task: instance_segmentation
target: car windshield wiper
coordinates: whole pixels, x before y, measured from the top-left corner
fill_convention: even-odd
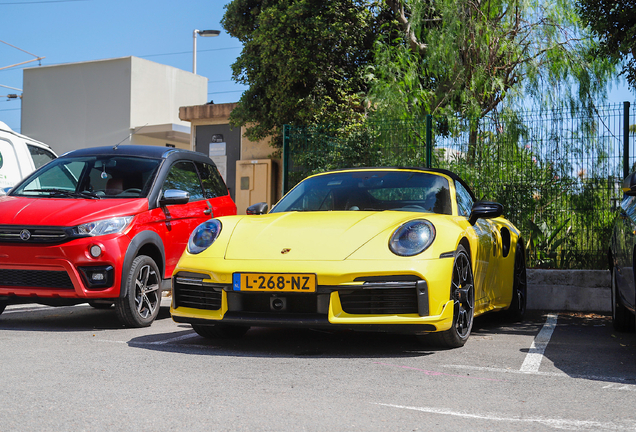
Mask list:
[[[45,188],[47,189],[42,189],[26,190],[22,192],[39,192],[50,193],[50,196],[59,196],[76,198],[97,199],[102,199],[98,195],[91,192],[83,191],[79,193],[62,189],[50,188]]]

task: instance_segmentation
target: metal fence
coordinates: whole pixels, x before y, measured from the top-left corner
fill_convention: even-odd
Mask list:
[[[623,104],[599,107],[590,112],[572,112],[568,110],[532,111],[503,114],[482,120],[477,124],[462,120],[452,121],[431,118],[411,122],[393,121],[371,122],[354,125],[295,127],[285,125],[283,152],[283,186],[285,192],[307,175],[326,170],[345,167],[415,166],[445,168],[455,172],[467,181],[479,199],[498,201],[504,205],[506,215],[521,231],[527,247],[529,267],[606,269],[608,243],[611,233],[616,209],[622,197],[621,183],[626,173],[633,169],[636,151],[630,144],[629,125],[636,123],[628,102]]]

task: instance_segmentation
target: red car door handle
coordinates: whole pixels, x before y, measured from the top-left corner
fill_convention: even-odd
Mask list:
[[[202,212],[206,215],[208,215],[212,213],[212,210],[208,208],[209,209],[207,209]]]

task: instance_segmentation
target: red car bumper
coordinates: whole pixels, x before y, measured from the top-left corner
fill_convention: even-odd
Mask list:
[[[0,296],[32,297],[78,299],[115,298],[120,295],[121,275],[125,252],[130,242],[128,236],[119,234],[95,238],[91,237],[73,240],[67,243],[51,245],[41,244],[22,245],[10,244],[0,245]],[[101,253],[98,257],[93,257],[90,252],[92,246],[99,246]]]

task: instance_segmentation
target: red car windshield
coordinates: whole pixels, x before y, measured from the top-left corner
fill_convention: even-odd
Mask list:
[[[153,159],[130,156],[95,156],[78,158],[59,158],[49,163],[42,169],[37,171],[13,190],[9,195],[13,196],[91,198],[95,199],[106,198],[142,198],[147,196],[162,159]]]

